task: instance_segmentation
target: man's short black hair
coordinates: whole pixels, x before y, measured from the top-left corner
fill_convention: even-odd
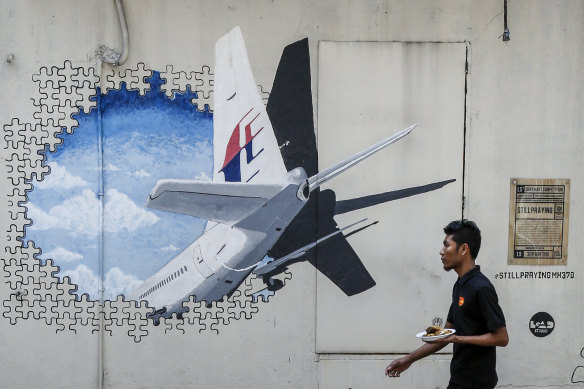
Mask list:
[[[456,220],[451,222],[443,229],[445,234],[452,235],[452,239],[456,244],[458,249],[462,244],[466,243],[469,247],[471,257],[475,260],[478,255],[481,244],[481,232],[475,222],[464,219]]]

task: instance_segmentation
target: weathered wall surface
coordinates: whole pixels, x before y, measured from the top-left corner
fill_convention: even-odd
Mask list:
[[[3,128],[0,151],[1,232],[0,333],[2,387],[98,387],[149,387],[432,388],[447,386],[449,353],[437,355],[415,365],[400,378],[389,381],[382,373],[387,362],[418,344],[413,334],[426,327],[434,316],[446,316],[454,274],[442,272],[438,260],[443,224],[461,215],[477,221],[484,234],[479,263],[497,289],[511,338],[509,346],[498,351],[500,387],[559,387],[584,385],[582,290],[583,211],[578,201],[582,185],[582,156],[584,33],[584,3],[580,1],[508,1],[508,21],[512,40],[503,43],[503,1],[253,1],[123,1],[130,35],[129,58],[120,68],[99,64],[95,52],[100,44],[120,48],[120,30],[113,1],[6,1],[0,10],[1,41],[0,46],[0,124]],[[270,92],[283,47],[305,37],[309,38],[314,112],[321,169],[416,121],[420,126],[405,139],[328,185],[340,200],[452,179],[457,180],[441,189],[338,217],[339,226],[367,217],[381,223],[347,238],[378,284],[364,293],[348,298],[306,262],[294,264],[282,277],[286,285],[266,302],[251,299],[262,282],[246,281],[232,300],[207,308],[193,303],[190,317],[163,319],[158,327],[143,318],[145,308],[112,298],[100,313],[96,304],[68,293],[74,286],[38,259],[45,245],[22,242],[29,217],[26,201],[42,188],[37,177],[49,172],[42,158],[60,147],[54,134],[77,126],[75,115],[95,108],[95,89],[100,86],[104,96],[134,88],[145,97],[151,82],[145,79],[160,71],[161,91],[171,97],[174,91],[199,90],[198,109],[213,108],[212,83],[215,41],[237,25],[242,29],[253,74],[264,90]],[[507,264],[510,178],[567,178],[571,180],[568,263],[564,266],[512,266]],[[352,67],[360,62],[348,56],[336,70],[332,61],[343,57],[343,44],[349,42],[354,50],[372,56],[371,43],[380,42],[379,55],[366,62],[377,72],[389,42],[398,42],[404,62],[388,68],[403,71],[408,83],[388,91],[375,84],[376,74],[356,75]],[[548,312],[556,322],[552,334],[539,338],[530,333],[529,321],[536,312]],[[523,272],[572,272],[575,278],[519,278]],[[447,70],[432,64],[451,48],[461,49]],[[433,76],[457,84],[444,96]],[[439,131],[442,137],[427,144],[425,133]],[[427,49],[410,52],[408,42],[418,42]],[[417,54],[422,64],[400,68]],[[394,79],[380,74],[379,79],[389,90]],[[55,257],[53,262],[64,270],[69,265]],[[431,123],[432,112],[440,112],[440,120]]]

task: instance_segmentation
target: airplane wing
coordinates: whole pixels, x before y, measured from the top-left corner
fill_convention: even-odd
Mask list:
[[[415,187],[408,188],[387,192],[345,200],[337,201],[334,211],[335,216],[341,214],[387,202],[416,195],[425,193],[439,189],[451,183],[456,181],[456,179],[451,179]]]
[[[232,225],[259,209],[271,198],[281,190],[281,185],[229,183],[225,183],[206,181],[165,179],[158,181],[152,190],[146,204],[148,208],[195,216],[218,222]]]
[[[284,183],[287,172],[265,107],[260,97],[257,85],[252,73],[240,28],[236,27],[217,41],[215,49],[216,56],[214,86],[214,162],[213,181],[224,182]]]
[[[330,167],[323,171],[316,174],[308,179],[309,187],[309,192],[313,191],[324,183],[362,161],[377,152],[407,135],[418,125],[415,124],[385,139],[363,151],[353,156]]]

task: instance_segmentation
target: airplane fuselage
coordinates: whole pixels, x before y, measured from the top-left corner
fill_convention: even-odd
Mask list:
[[[166,307],[169,312],[176,311],[190,295],[194,295],[196,301],[214,302],[232,294],[278,240],[286,228],[308,201],[307,178],[303,168],[297,168],[287,174],[288,181],[277,194],[249,216],[233,225],[218,223],[209,228],[182,252],[130,294],[131,299],[148,301],[149,305],[158,309]]]

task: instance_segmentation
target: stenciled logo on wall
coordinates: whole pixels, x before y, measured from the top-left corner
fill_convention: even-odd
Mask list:
[[[149,192],[158,179],[170,176],[180,179],[211,180],[213,165],[213,140],[212,109],[213,75],[207,65],[199,71],[176,71],[170,66],[161,72],[151,70],[141,63],[133,69],[103,71],[101,84],[95,68],[89,63],[74,64],[67,60],[61,66],[43,67],[32,77],[37,86],[33,102],[36,108],[31,121],[25,121],[15,118],[3,127],[9,157],[5,160],[12,187],[8,200],[11,221],[5,253],[2,257],[5,280],[13,291],[3,303],[3,316],[14,325],[20,320],[32,319],[43,320],[58,331],[90,329],[93,333],[100,330],[100,315],[106,332],[125,331],[137,342],[150,331],[177,332],[215,331],[232,320],[251,319],[272,293],[258,277],[248,277],[229,298],[208,303],[191,298],[183,303],[184,311],[157,317],[145,303],[127,300],[126,296],[203,232],[207,221],[203,219],[143,208]],[[100,255],[103,260],[104,304],[99,303]],[[282,284],[291,279],[291,273],[287,270],[276,279]],[[266,101],[268,93],[260,91]]]
[[[551,334],[555,327],[555,321],[549,313],[543,312],[538,312],[531,317],[529,324],[529,328],[533,335],[537,337],[545,337]]]

